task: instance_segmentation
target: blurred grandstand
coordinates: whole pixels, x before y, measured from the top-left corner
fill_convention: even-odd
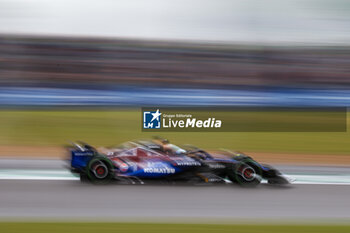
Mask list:
[[[350,48],[333,46],[328,47],[294,46],[259,46],[215,44],[155,41],[56,37],[30,37],[1,35],[0,40],[0,105],[101,105],[147,105],[151,104],[168,105],[309,105],[345,106],[349,104],[350,90],[349,68],[350,64]]]

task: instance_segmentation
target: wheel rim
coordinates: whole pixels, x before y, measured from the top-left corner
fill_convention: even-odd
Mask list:
[[[102,163],[99,163],[92,166],[92,171],[96,178],[101,179],[103,179],[107,177],[108,173],[108,169],[106,165]]]
[[[256,172],[255,172],[254,168],[253,168],[249,166],[242,166],[240,170],[239,168],[239,175],[246,181],[250,182],[254,180],[256,176]]]

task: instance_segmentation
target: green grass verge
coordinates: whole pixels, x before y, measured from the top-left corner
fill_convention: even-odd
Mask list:
[[[141,138],[148,138],[158,134],[153,132],[141,132],[140,110],[120,110],[108,111],[104,110],[84,111],[73,111],[63,110],[45,111],[41,110],[36,111],[30,110],[24,111],[18,111],[2,110],[0,113],[0,145],[27,145],[60,146],[67,143],[68,140],[81,140],[97,146],[105,146],[118,144],[125,141]],[[279,133],[273,132],[223,132],[219,133],[215,132],[188,132],[184,133],[170,132],[162,132],[157,135],[168,138],[173,142],[179,144],[192,144],[207,149],[211,149],[225,148],[234,150],[264,152],[277,152],[298,153],[321,154],[350,154],[350,133],[344,132],[320,133],[297,133],[283,132]]]
[[[81,233],[79,232],[87,233],[106,232],[141,233],[139,232],[148,233],[180,233],[178,232],[185,233],[227,232],[242,233],[282,233],[280,232],[289,233],[295,232],[302,233],[324,233],[328,232],[337,233],[350,232],[350,226],[336,225],[258,225],[227,225],[205,224],[162,224],[140,223],[20,223],[12,222],[10,223],[0,223],[1,232],[22,233],[24,232],[31,233],[47,232],[54,233],[62,232],[67,233]]]

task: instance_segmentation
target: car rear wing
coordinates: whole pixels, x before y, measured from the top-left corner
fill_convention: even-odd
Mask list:
[[[88,164],[91,159],[98,153],[96,149],[88,144],[80,141],[76,141],[78,142],[69,142],[74,146],[69,148],[70,156],[71,170],[80,171],[84,170]]]
[[[82,152],[90,151],[95,152],[97,152],[97,149],[90,145],[84,142],[80,141],[74,142],[70,141],[70,145],[71,144],[73,145],[73,149],[78,150]]]

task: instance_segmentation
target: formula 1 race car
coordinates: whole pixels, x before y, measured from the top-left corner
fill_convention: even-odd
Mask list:
[[[289,179],[280,172],[270,166],[260,164],[247,155],[240,153],[230,152],[210,153],[204,150],[191,146],[179,147],[171,143],[166,139],[159,138],[152,140],[147,140],[131,141],[123,144],[117,147],[97,149],[83,142],[73,143],[74,147],[69,147],[70,157],[70,170],[74,173],[79,174],[81,181],[87,181],[95,183],[107,183],[113,180],[123,183],[138,184],[150,183],[154,181],[160,181],[172,183],[182,182],[189,183],[237,183],[243,186],[257,186],[264,178],[270,184],[289,184]]]

